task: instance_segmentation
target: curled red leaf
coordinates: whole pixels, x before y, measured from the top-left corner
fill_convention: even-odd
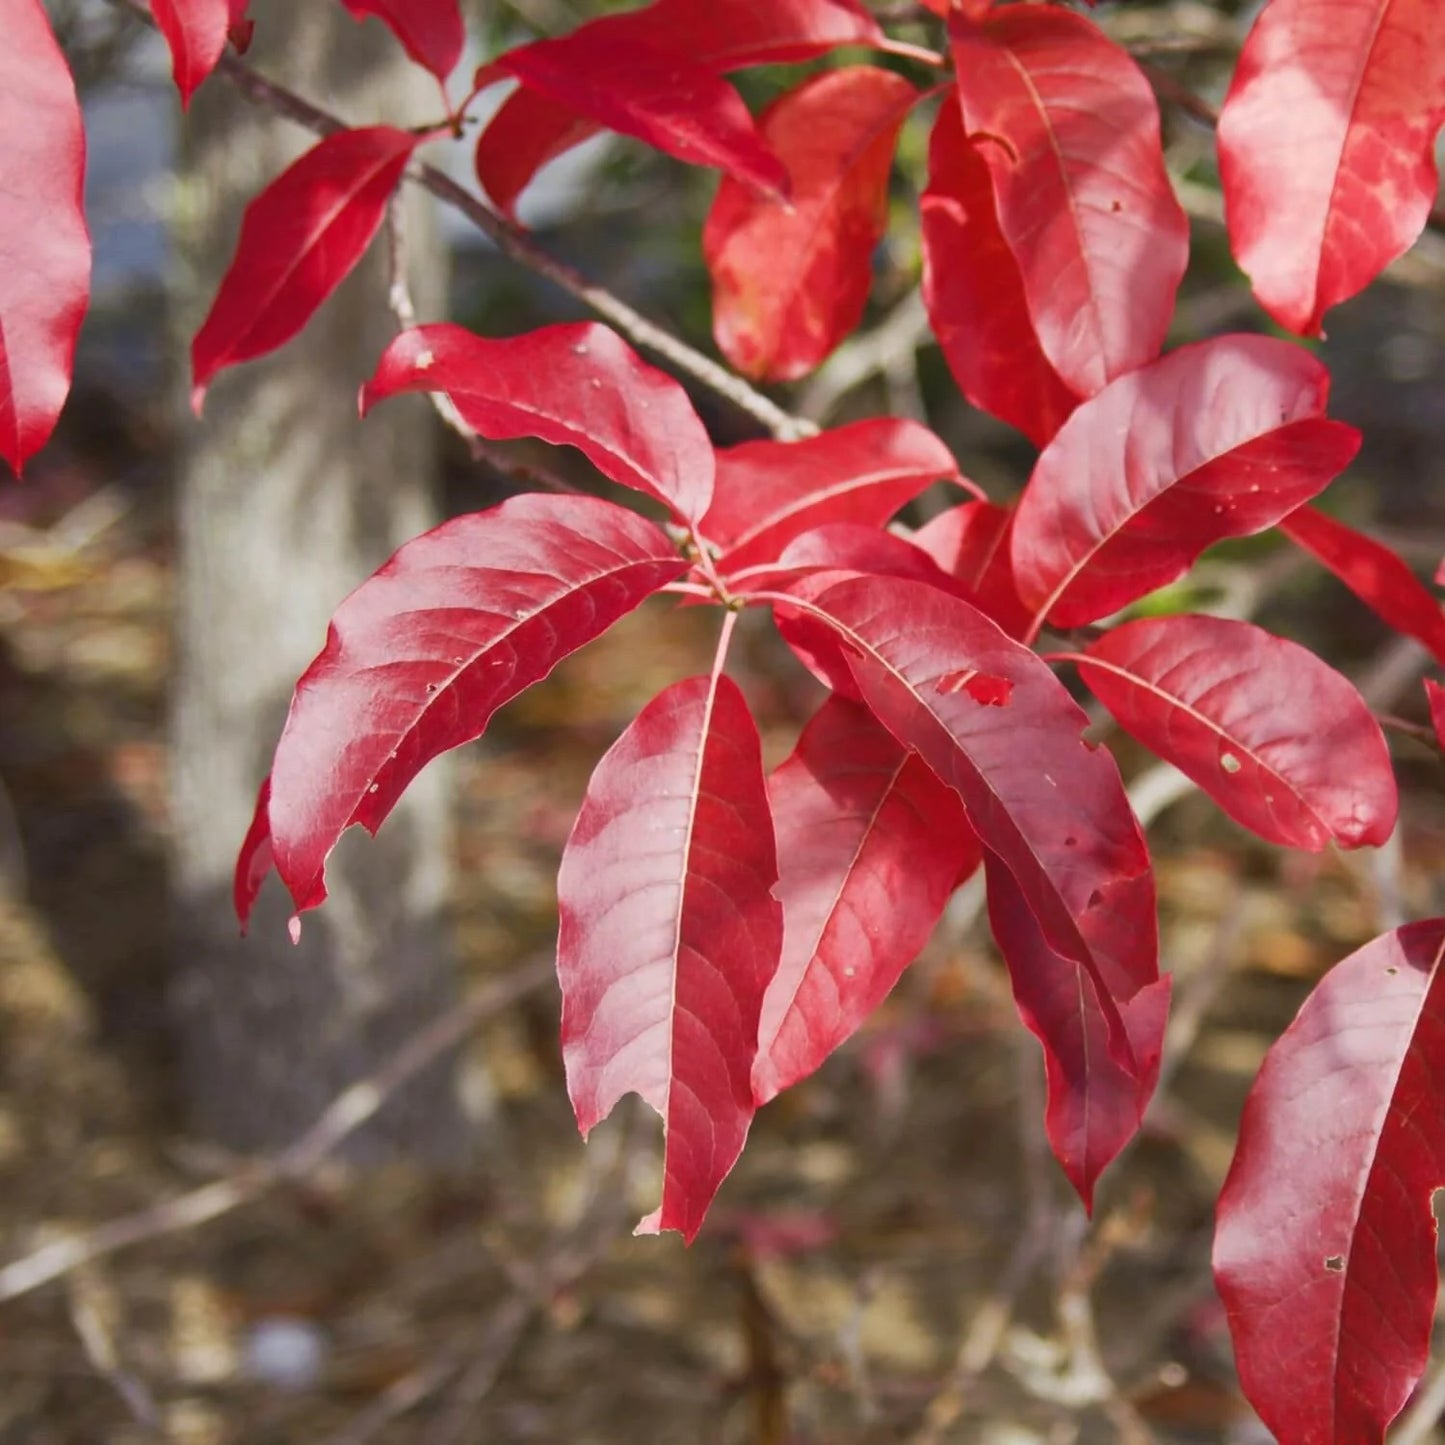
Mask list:
[[[439,81],[444,81],[460,61],[465,42],[465,29],[458,0],[341,0],[348,10],[357,20],[373,15],[381,20],[401,42],[411,59],[433,73]]]

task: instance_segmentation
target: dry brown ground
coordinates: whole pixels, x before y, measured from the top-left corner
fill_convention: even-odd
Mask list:
[[[0,1445],[444,1442],[574,1442],[578,1445],[849,1445],[853,1442],[1247,1441],[1258,1438],[1236,1393],[1206,1263],[1212,1210],[1247,1081],[1312,978],[1383,925],[1397,887],[1410,914],[1429,911],[1443,836],[1438,764],[1413,754],[1402,866],[1356,858],[1286,859],[1247,840],[1197,798],[1176,806],[1155,831],[1168,964],[1180,1000],[1168,1074],[1144,1136],[1106,1177],[1091,1230],[1040,1146],[1038,1053],[1021,1033],[969,893],[866,1033],[808,1083],[766,1110],[698,1245],[628,1236],[655,1189],[656,1121],[626,1110],[582,1146],[570,1119],[555,1045],[556,995],[545,987],[480,1027],[468,1046],[468,1069],[494,1100],[486,1162],[473,1174],[439,1181],[402,1170],[357,1179],[330,1165],[214,1222],[137,1245],[0,1306]],[[36,534],[10,533],[0,563],[0,777],[16,818],[0,827],[9,890],[0,917],[0,1262],[188,1190],[235,1166],[187,1143],[169,1106],[163,1007],[164,692],[170,575],[164,523],[126,508],[88,552],[35,549]],[[470,980],[502,977],[549,940],[556,856],[591,762],[651,690],[707,663],[699,616],[652,611],[628,623],[519,704],[485,745],[466,750],[457,927]],[[808,697],[762,637],[748,638],[745,668],[777,758]],[[256,1354],[300,1339],[305,1378],[290,1389],[257,1378]]]

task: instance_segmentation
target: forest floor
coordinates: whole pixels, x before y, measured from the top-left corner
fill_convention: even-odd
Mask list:
[[[1154,828],[1166,965],[1177,979],[1165,1075],[1142,1136],[1104,1179],[1090,1226],[1042,1144],[1040,1055],[1017,1021],[972,888],[961,891],[936,939],[873,1022],[814,1078],[765,1109],[696,1246],[629,1233],[654,1202],[660,1130],[645,1109],[623,1109],[584,1146],[570,1117],[556,1045],[557,991],[546,982],[479,1025],[465,1047],[497,1101],[479,1165],[441,1180],[402,1167],[358,1177],[328,1160],[204,1224],[167,1230],[0,1303],[0,1445],[295,1445],[566,1442],[570,1445],[774,1445],[1251,1442],[1264,1439],[1238,1394],[1208,1264],[1212,1211],[1249,1079],[1314,978],[1394,920],[1436,911],[1445,819],[1438,760],[1400,744],[1408,800],[1397,852],[1290,857],[1251,842],[1196,795],[1175,804]],[[0,1297],[18,1277],[7,1262],[246,1170],[185,1139],[172,1104],[164,1006],[165,697],[172,584],[169,532],[154,509],[101,490],[4,532],[0,556],[0,1051]],[[555,862],[593,759],[661,683],[706,667],[710,646],[696,615],[656,609],[628,621],[505,714],[486,744],[463,750],[457,932],[469,983],[504,982],[551,937]],[[813,698],[762,634],[747,633],[741,661],[775,762]]]

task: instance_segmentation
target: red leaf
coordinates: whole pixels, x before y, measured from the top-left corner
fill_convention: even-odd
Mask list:
[[[1433,727],[1442,750],[1445,750],[1445,688],[1431,679],[1425,679],[1424,683]]]
[[[1284,534],[1318,560],[1384,620],[1399,631],[1421,642],[1445,665],[1445,616],[1436,600],[1396,552],[1312,507],[1302,507],[1280,522],[1279,527]]]
[[[778,889],[784,920],[783,958],[764,998],[752,1087],[760,1105],[810,1073],[872,1013],[925,945],[954,888],[979,865],[980,849],[957,796],[857,704],[835,697],[826,701],[804,729],[793,755],[773,773],[769,786],[780,867]]]
[[[773,103],[759,120],[763,136],[788,169],[788,201],[760,197],[739,183],[723,180],[703,231],[703,252],[713,283],[714,336],[722,353],[745,375],[773,380],[796,380],[816,367],[861,320],[871,287],[874,251],[886,228],[888,180],[899,129],[920,94],[905,80],[886,70],[856,65],[815,76]]]
[[[224,49],[233,26],[241,25],[245,7],[234,0],[150,0],[151,12],[170,49],[174,80],[180,95],[183,109],[187,107],[195,90],[212,72]]]
[[[86,141],[71,73],[52,33],[41,0],[0,0],[0,137],[0,380],[0,457],[19,475],[28,459],[47,443],[69,391],[76,339],[89,299],[91,248],[82,205]]]
[[[1158,977],[1152,879],[1147,852],[1111,755],[1084,744],[1085,715],[1038,656],[1011,640],[971,605],[914,581],[876,577],[844,581],[823,591],[811,608],[837,631],[864,701],[902,744],[914,750],[962,797],[975,832],[1013,874],[1052,948],[1086,967],[1100,992],[1121,1062],[1129,1063],[1129,1049],[1115,1005]],[[982,705],[957,683],[957,674],[972,671],[1010,682],[1013,694],[1005,707]]]
[[[458,0],[341,0],[349,11],[358,21],[370,15],[377,17],[395,34],[415,62],[432,72],[439,81],[445,81],[460,60],[465,42],[465,30]]]
[[[374,834],[410,781],[432,757],[481,735],[493,713],[683,570],[686,564],[654,524],[605,500],[584,497],[523,495],[485,512],[456,518],[407,544],[342,603],[332,620],[326,646],[299,680],[272,767],[266,826],[254,822],[237,866],[237,899],[254,898],[267,845],[299,913],[325,900],[324,861],[344,830],[357,822]]]
[[[1432,1191],[1445,1185],[1445,1099],[1438,1070],[1445,1053],[1445,919],[1405,925],[1376,939],[1334,967],[1267,1055],[1245,1106],[1234,1161],[1219,1200],[1214,1248],[1215,1280],[1227,1310],[1243,1390],[1281,1445],[1378,1445],[1427,1365],[1436,1291],[1436,1226],[1431,1210]]]
[[[1067,388],[1085,397],[1156,357],[1163,342],[1188,254],[1188,225],[1164,170],[1157,107],[1149,84],[1127,53],[1083,17],[1053,6],[1003,7],[978,27],[956,13],[949,23],[964,121],[991,173],[1002,234],[1018,265],[1027,304],[1042,350]]]
[[[1384,844],[1394,827],[1399,801],[1388,748],[1378,723],[1353,685],[1307,650],[1246,623],[1203,616],[1175,616],[1136,620],[1110,630],[1077,659],[1083,680],[1129,733],[1193,780],[1235,820],[1271,842],[1318,852],[1331,840],[1345,848]]]
[[[389,200],[420,137],[398,129],[382,126],[338,132],[321,140],[256,197],[246,209],[235,254],[211,310],[192,344],[193,406],[199,413],[209,381],[222,369],[272,352],[300,332],[321,304],[357,264],[381,224]]]
[[[928,187],[921,198],[923,295],[931,326],[961,392],[975,406],[1015,426],[1041,447],[1051,438],[1080,398],[1063,383],[1041,348],[1030,315],[1019,266],[1001,232],[991,178],[980,148],[966,140],[957,95],[946,98],[930,135]]]
[[[992,854],[985,858],[990,926],[1009,970],[1013,993],[1022,1021],[1043,1045],[1047,1088],[1045,1129],[1055,1154],[1086,1208],[1091,1213],[1094,1186],[1100,1174],[1137,1132],[1157,1081],[1172,981],[1167,977],[1148,983],[1117,1004],[1139,1068],[1139,1077],[1123,1069],[1109,1051],[1109,1021],[1093,979],[1080,964],[1059,954],[1048,944],[1012,874]]]
[[[885,418],[858,422],[797,442],[752,442],[719,451],[713,501],[698,530],[720,550],[719,569],[728,572],[776,560],[791,540],[826,522],[848,522],[878,528],[937,479],[960,479],[954,457],[941,440],[925,427],[904,419]]]
[[[1324,311],[1358,292],[1412,245],[1423,229],[1438,190],[1433,140],[1445,119],[1445,50],[1439,43],[1440,16],[1436,0],[1347,0],[1322,6],[1311,0],[1270,0],[1248,36],[1218,121],[1218,159],[1232,248],[1260,303],[1281,325],[1304,334],[1318,335]]]
[[[1252,535],[1270,526],[1323,488],[1355,456],[1360,436],[1352,427],[1323,419],[1330,380],[1319,360],[1295,345],[1271,338],[1239,335],[1189,345],[1118,381],[1077,409],[1040,457],[1017,509],[1011,548],[1015,575],[1023,600],[1060,627],[1075,627],[1107,615],[1182,575],[1205,548],[1224,538]]]
[[[645,364],[613,331],[595,322],[549,326],[513,338],[488,339],[453,324],[443,323],[409,329],[391,341],[361,393],[361,413],[389,396],[412,391],[444,391],[473,430],[497,440],[529,436],[576,447],[609,479],[662,500],[678,517],[691,523],[707,511],[712,495],[715,464],[712,445],[683,388],[669,376]]]
[[[523,85],[618,132],[635,137],[686,162],[716,168],[765,193],[786,194],[787,169],[765,144],[735,88],[694,57],[660,48],[653,37],[617,35],[613,30],[586,27],[567,36],[537,41],[503,54],[478,72],[476,84],[482,86],[505,75],[515,76]]]
[[[942,569],[964,585],[966,598],[1014,639],[1022,636],[1027,629],[1031,615],[1019,598],[1014,578],[1009,545],[1014,513],[1009,509],[984,501],[972,501],[948,509],[914,532],[910,540],[930,555]]]
[[[569,1093],[584,1137],[628,1091],[638,1094],[664,1118],[666,1145],[662,1206],[638,1225],[638,1233],[677,1228],[691,1242],[717,1190],[741,1152],[754,1111],[750,1081],[761,1004],[782,946],[782,911],[771,892],[779,874],[757,732],[741,693],[729,678],[694,678],[670,687],[648,705],[598,765],[564,854],[558,881],[559,911],[558,970],[563,992],[562,1038]]]
[[[703,6],[692,0],[659,0],[653,6],[589,21],[574,32],[575,36],[603,34],[624,45],[634,39],[680,53],[716,72],[770,63],[792,63],[813,59],[840,45],[855,44],[885,47],[889,44],[874,19],[854,0],[773,0],[762,6],[751,0],[714,0]],[[544,164],[594,134],[599,126],[561,101],[522,86],[504,102],[477,143],[476,168],[481,185],[499,208],[510,213],[520,193]]]

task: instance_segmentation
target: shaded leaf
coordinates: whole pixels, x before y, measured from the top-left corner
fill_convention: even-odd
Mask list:
[[[81,202],[86,150],[80,110],[69,68],[51,30],[41,0],[0,0],[0,137],[0,380],[0,456],[17,474],[50,437],[70,389],[76,339],[90,298],[91,246]]]
[[[770,63],[791,63],[813,59],[842,44],[881,45],[888,43],[877,23],[856,0],[773,0],[762,6],[751,0],[713,0],[702,6],[691,0],[660,0],[639,10],[599,17],[577,28],[575,36],[604,34],[625,45],[633,39],[674,50],[717,72]],[[505,101],[477,142],[476,168],[480,184],[499,208],[510,214],[518,197],[542,165],[596,133],[600,125],[564,102],[523,86]]]
[[[1139,1069],[1137,1074],[1121,1067],[1109,1049],[1109,1022],[1094,981],[1080,964],[1050,947],[1011,872],[993,854],[985,857],[989,919],[993,934],[1008,967],[1013,993],[1021,1019],[1043,1046],[1047,1089],[1045,1128],[1053,1151],[1088,1212],[1092,1212],[1093,1192],[1098,1176],[1136,1134],[1157,1081],[1172,982],[1168,976],[1148,983],[1117,1003]]]
[[[980,849],[957,794],[940,782],[920,759],[905,751],[863,707],[835,696],[826,701],[805,727],[793,754],[774,772],[768,784],[781,869],[777,891],[785,918],[782,958],[764,999],[752,1085],[759,1105],[812,1072],[873,1013],[927,942],[954,888],[979,865]]]
[[[561,324],[502,339],[483,338],[459,326],[443,322],[409,329],[391,341],[361,393],[362,414],[387,397],[410,391],[437,391],[448,395],[469,427],[496,440],[529,436],[577,447],[608,479],[660,499],[681,519],[693,522],[707,510],[712,496],[715,463],[712,445],[683,388],[667,374],[645,364],[611,329],[596,323]]]
[[[1151,87],[1129,55],[1086,19],[1057,7],[1028,5],[999,8],[978,26],[956,12],[949,19],[965,131],[975,139],[992,178],[1000,229],[1017,264],[1038,344],[1066,387],[1085,397],[1154,358],[1162,347],[1188,254],[1188,225],[1163,168],[1158,111]]]
[[[534,42],[502,54],[477,73],[478,88],[508,75],[555,103],[564,105],[614,131],[634,137],[685,162],[716,168],[765,194],[787,194],[787,170],[762,139],[737,91],[713,70],[689,55],[660,47],[655,36],[619,34],[613,29],[584,27],[569,35]],[[550,143],[547,154],[558,153]]]
[[[1445,751],[1445,688],[1433,680],[1426,678],[1424,684],[1433,728],[1442,750]]]
[[[1268,1053],[1245,1105],[1234,1161],[1219,1200],[1213,1256],[1216,1284],[1227,1309],[1243,1391],[1282,1445],[1377,1445],[1419,1380],[1427,1363],[1436,1296],[1436,1231],[1431,1192],[1445,1186],[1445,1102],[1438,1065],[1445,1052],[1445,919],[1406,925],[1376,939],[1333,968]]]
[[[272,352],[296,335],[359,261],[382,222],[389,199],[421,137],[389,126],[342,131],[322,139],[265,189],[245,209],[237,249],[209,313],[192,344],[193,408],[199,411],[211,379],[222,369]]]
[[[925,427],[905,419],[884,418],[856,422],[798,442],[755,441],[718,451],[713,501],[699,528],[702,535],[719,549],[719,567],[724,573],[775,560],[793,539],[824,523],[843,522],[879,527],[935,481],[946,478],[959,479],[956,462],[944,443]]]
[[[349,12],[359,20],[369,16],[376,16],[393,32],[414,61],[433,73],[439,81],[444,81],[460,61],[465,42],[465,30],[458,0],[341,0]]]
[[[1263,531],[1323,489],[1352,459],[1360,443],[1356,429],[1323,418],[1330,381],[1323,364],[1300,347],[1272,338],[1239,334],[1184,347],[1120,380],[1080,406],[1041,455],[1017,508],[1011,546],[1015,578],[1023,600],[1059,627],[1074,627],[1107,615],[1182,575],[1205,548],[1222,539]]]
[[[494,712],[681,572],[686,566],[663,532],[645,519],[600,498],[523,495],[485,512],[455,518],[409,543],[337,608],[324,649],[299,679],[272,767],[269,796],[264,792],[237,866],[237,899],[249,904],[264,873],[264,849],[270,847],[277,871],[300,913],[325,900],[324,861],[344,830],[357,822],[374,834],[411,780],[432,757],[481,735]]]
[[[919,93],[899,75],[877,68],[857,65],[816,75],[774,102],[759,120],[764,139],[788,169],[787,201],[763,196],[734,180],[723,179],[703,230],[703,254],[712,279],[714,337],[726,358],[747,376],[792,381],[810,372],[859,324],[871,289],[874,251],[886,228],[888,183],[898,132]]]
[[[1318,851],[1331,841],[1345,848],[1383,844],[1393,831],[1399,798],[1386,741],[1367,704],[1350,682],[1304,648],[1247,623],[1204,616],[1171,616],[1132,621],[1109,631],[1077,659],[1082,678],[1125,730],[1197,783],[1235,820],[1275,844]]]
[[[877,577],[842,581],[818,595],[811,609],[837,631],[863,700],[903,745],[916,751],[962,797],[974,830],[1014,876],[1051,947],[1086,967],[1100,993],[1116,1058],[1138,1076],[1116,1005],[1158,976],[1152,878],[1147,852],[1111,755],[1084,743],[1085,715],[1038,656],[1010,639],[971,605],[915,581]],[[1005,706],[982,705],[957,679],[969,671],[1011,683],[1011,698]]]
[[[1308,0],[1269,0],[1245,41],[1218,123],[1219,169],[1232,248],[1261,305],[1285,328],[1316,336],[1325,310],[1361,290],[1418,239],[1439,190],[1433,142],[1445,119],[1445,50],[1439,43],[1440,14],[1436,0],[1348,0],[1323,6]]]
[[[676,683],[649,704],[597,766],[563,856],[558,882],[560,920],[558,969],[563,995],[562,1039],[569,1093],[584,1137],[628,1091],[637,1093],[663,1117],[666,1138],[662,1205],[638,1226],[639,1234],[677,1228],[691,1242],[719,1186],[741,1153],[754,1110],[750,1081],[761,1003],[782,947],[782,910],[771,893],[779,873],[757,731],[737,685],[721,676]]]
[[[1424,644],[1441,664],[1445,664],[1445,617],[1438,602],[1398,554],[1381,543],[1358,532],[1317,509],[1304,506],[1281,521],[1278,528],[1295,543],[1311,554],[1392,627]]]
[[[1041,349],[1030,315],[1019,266],[1000,229],[990,174],[980,149],[965,137],[957,95],[950,95],[939,110],[930,138],[928,186],[921,199],[923,295],[931,327],[959,388],[971,404],[1015,426],[1041,447],[1051,438],[1080,399],[1061,379]]]
[[[966,598],[1010,636],[1019,639],[1026,631],[1032,615],[1018,596],[1009,548],[1014,511],[986,501],[966,502],[942,512],[912,534],[911,542],[929,554],[941,568],[964,586]]]

